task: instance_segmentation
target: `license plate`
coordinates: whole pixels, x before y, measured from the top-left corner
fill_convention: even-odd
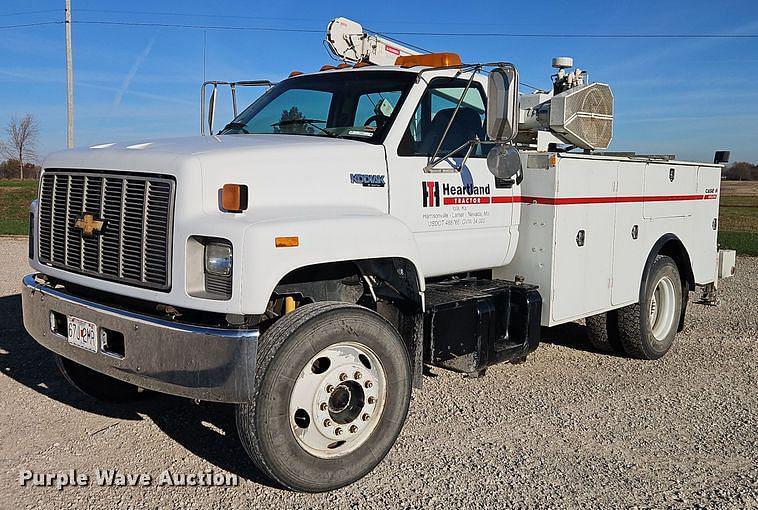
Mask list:
[[[68,316],[68,343],[74,346],[93,352],[98,352],[97,340],[98,338],[96,324],[72,316]]]

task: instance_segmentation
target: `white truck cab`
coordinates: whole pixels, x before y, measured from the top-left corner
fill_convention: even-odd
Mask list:
[[[683,322],[690,292],[702,286],[705,301],[715,303],[718,279],[734,273],[734,253],[716,250],[721,157],[713,164],[685,162],[669,157],[604,152],[612,136],[613,100],[609,85],[593,83],[566,58],[553,61],[558,71],[549,90],[518,95],[518,71],[509,63],[463,64],[455,54],[421,54],[364,30],[356,23],[339,17],[328,26],[327,44],[344,63],[308,73],[294,73],[283,82],[209,82],[203,86],[203,136],[106,144],[54,153],[44,161],[38,200],[31,205],[30,263],[37,272],[24,278],[24,326],[37,341],[55,353],[66,379],[88,394],[108,400],[136,398],[138,388],[237,405],[237,425],[243,445],[255,464],[275,482],[294,490],[325,491],[349,484],[371,471],[391,448],[406,416],[412,387],[420,387],[425,364],[480,377],[492,363],[521,361],[539,345],[540,328],[585,318],[593,345],[643,359],[656,359],[666,354]],[[221,131],[213,127],[217,89],[229,85],[236,115]],[[248,85],[268,87],[259,99],[237,114],[235,88]],[[206,109],[205,86],[214,87]]]

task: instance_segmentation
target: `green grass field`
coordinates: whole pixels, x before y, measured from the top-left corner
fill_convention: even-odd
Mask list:
[[[0,180],[0,235],[26,235],[28,232],[28,225],[29,203],[36,198],[38,184],[36,180]]]
[[[719,247],[736,250],[743,255],[758,256],[758,182],[723,181],[722,185],[719,227]],[[28,231],[28,205],[37,195],[37,180],[0,180],[0,235],[26,235]]]
[[[745,255],[758,256],[758,182],[746,182],[722,181],[719,217],[719,243],[721,248],[734,249],[740,254]]]

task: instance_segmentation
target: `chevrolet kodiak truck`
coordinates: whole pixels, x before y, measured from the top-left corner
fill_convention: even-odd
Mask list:
[[[722,152],[713,164],[678,161],[669,157],[600,152],[611,142],[614,101],[608,84],[594,83],[567,58],[554,59],[555,74],[548,90],[519,95],[517,69],[510,63],[463,64],[456,54],[419,54],[340,17],[328,25],[327,45],[344,63],[307,74],[295,72],[283,82],[213,82],[206,119],[210,135],[124,144],[108,143],[56,153],[45,159],[37,200],[32,204],[28,259],[36,272],[24,278],[23,307],[25,327],[33,338],[55,354],[64,376],[84,393],[110,401],[130,400],[144,389],[197,399],[236,404],[236,424],[244,448],[257,467],[275,483],[297,491],[327,491],[354,482],[372,470],[390,450],[406,419],[412,388],[420,388],[425,365],[479,377],[493,363],[521,361],[539,346],[540,328],[585,319],[592,342],[599,348],[653,361],[666,354],[682,326],[690,293],[702,286],[704,302],[715,303],[718,278],[734,273],[734,253],[716,249]],[[231,86],[236,116],[219,132],[212,129],[217,88]],[[260,98],[236,115],[236,86],[266,85]]]

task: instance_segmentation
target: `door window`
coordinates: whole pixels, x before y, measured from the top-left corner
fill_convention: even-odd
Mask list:
[[[423,96],[416,109],[398,149],[398,156],[432,156],[455,110],[457,104],[464,92],[467,82],[463,80],[439,79],[433,81]],[[438,156],[460,147],[467,141],[477,137],[481,140],[485,140],[485,99],[479,83],[472,83],[465,96],[444,139]],[[472,157],[482,156],[484,152],[480,143],[472,153]],[[464,156],[462,151],[455,156]]]

